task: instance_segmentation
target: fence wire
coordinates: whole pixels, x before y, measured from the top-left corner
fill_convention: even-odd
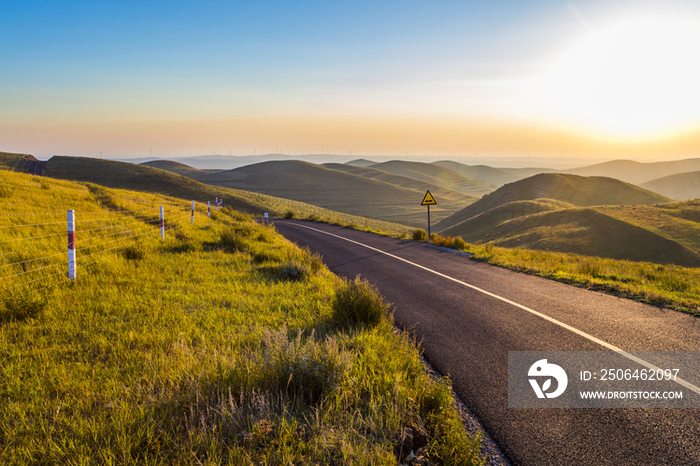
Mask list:
[[[62,283],[68,283],[67,220],[26,223],[26,219],[33,218],[67,216],[65,212],[0,215],[0,222],[5,223],[14,219],[16,223],[0,225],[0,231],[6,239],[0,240],[0,291],[23,294],[38,293],[53,288]],[[161,219],[158,205],[145,209],[108,212],[75,212],[75,228],[76,262],[79,269],[90,271],[101,262],[150,237],[154,240],[160,236]],[[190,223],[192,213],[191,204],[180,208],[164,208],[163,232],[180,229],[179,223]],[[208,217],[200,211],[196,218]]]

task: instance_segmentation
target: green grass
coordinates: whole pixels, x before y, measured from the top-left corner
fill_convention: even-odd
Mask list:
[[[1,217],[7,227],[23,222],[31,236],[23,228],[0,228],[3,272],[0,329],[0,356],[3,362],[0,383],[0,463],[5,464],[398,464],[393,449],[403,427],[421,420],[431,436],[426,454],[437,464],[480,464],[477,439],[469,438],[455,411],[448,381],[435,382],[425,373],[414,341],[393,333],[389,309],[379,301],[378,320],[346,318],[334,311],[334,304],[350,285],[329,272],[317,257],[288,243],[269,226],[256,224],[251,217],[225,208],[210,219],[200,214],[191,226],[188,201],[0,171],[0,180],[10,195],[0,198],[0,206],[13,217]],[[41,269],[55,258],[37,260],[55,250],[65,254],[65,209],[77,209],[78,276],[74,284],[65,278],[65,255],[56,258],[59,270]],[[160,241],[156,206],[166,209],[166,239]],[[138,237],[117,226],[144,233]],[[304,273],[287,273],[293,267]]]
[[[532,249],[497,247],[490,243],[482,244],[465,243],[460,237],[445,237],[434,235],[433,244],[471,253],[474,259],[507,268],[614,295],[700,316],[700,269],[679,266],[611,259],[578,254],[531,250]]]
[[[557,208],[554,204],[551,210],[538,213],[529,213],[520,207],[534,202],[524,201],[492,209],[440,233],[450,236],[462,236],[467,242],[480,243],[490,243],[497,246],[578,254],[624,260],[691,267],[700,266],[700,228],[697,220],[700,216],[700,204],[693,201],[646,206],[607,206],[583,208]]]

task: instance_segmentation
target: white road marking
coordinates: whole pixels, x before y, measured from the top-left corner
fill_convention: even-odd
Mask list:
[[[504,302],[539,317],[574,333],[597,344],[617,353],[649,369],[657,371],[662,369],[615,346],[540,312],[480,288],[421,265],[397,256],[373,247],[360,242],[356,241],[331,233],[296,223],[291,224],[334,237],[366,248],[377,252],[454,282]],[[678,378],[674,381],[695,393],[700,394],[700,388],[682,379]]]

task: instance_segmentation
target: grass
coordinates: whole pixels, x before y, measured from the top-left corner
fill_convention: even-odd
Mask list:
[[[334,303],[355,284],[374,297],[363,282],[346,283],[324,268],[317,257],[288,243],[269,226],[256,224],[250,216],[222,208],[214,220],[199,214],[190,225],[188,202],[166,197],[49,180],[44,190],[36,177],[0,171],[0,181],[12,194],[0,199],[0,206],[14,217],[3,217],[0,233],[3,272],[0,329],[0,356],[3,362],[0,383],[0,462],[4,464],[374,464],[397,465],[394,449],[404,426],[423,423],[430,436],[426,455],[436,464],[480,464],[478,439],[469,438],[454,408],[448,380],[435,382],[425,373],[414,341],[394,334],[390,315],[382,304],[371,325],[335,314]],[[65,278],[65,209],[77,209],[78,276],[74,284]],[[36,265],[51,247],[60,250],[58,272],[47,273]],[[306,273],[296,278],[273,272],[293,263],[306,266]],[[161,241],[156,206],[166,206],[166,235]]]
[[[445,237],[433,234],[432,243],[473,254],[473,258],[494,265],[544,277],[566,283],[627,298],[700,316],[700,269],[680,266],[610,259],[586,255],[533,250],[529,249],[497,247],[490,243],[480,244],[465,243],[460,237]]]
[[[700,316],[700,270],[696,268],[608,259],[598,257],[511,248],[501,248],[488,245],[468,245],[465,250],[474,254],[474,258],[496,265],[599,291],[603,291],[619,296]]]

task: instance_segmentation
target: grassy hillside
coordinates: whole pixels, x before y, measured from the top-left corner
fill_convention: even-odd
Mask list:
[[[676,161],[647,163],[642,163],[629,160],[617,160],[569,170],[565,172],[586,176],[603,176],[615,178],[638,185],[666,176],[687,172],[700,171],[700,159],[688,159]]]
[[[397,161],[399,160],[375,164],[370,167],[388,172],[421,180],[434,185],[438,185],[453,190],[465,193],[479,196],[493,191],[495,186],[463,176],[456,172],[433,164],[419,162]]]
[[[478,242],[488,242],[497,246],[572,253],[616,259],[678,265],[692,267],[700,266],[700,257],[697,250],[693,250],[677,241],[668,238],[647,229],[613,217],[593,208],[579,208],[553,211],[519,217],[499,224],[480,237]],[[463,238],[468,230],[462,230],[460,225],[449,230],[453,233],[462,233]]]
[[[499,187],[505,184],[516,181],[525,176],[517,176],[497,168],[484,165],[468,165],[452,161],[440,161],[432,163],[458,173],[465,177],[481,181]]]
[[[694,171],[692,172],[680,173],[655,179],[647,182],[640,185],[640,187],[656,192],[676,200],[682,201],[700,198],[700,171]]]
[[[346,164],[352,166],[365,167],[369,167],[377,163],[373,161],[365,159],[357,159],[350,161],[346,162]]]
[[[12,153],[4,152],[0,152],[0,170],[15,170],[21,172],[26,163],[30,162],[34,162],[38,160],[34,156],[27,154]]]
[[[457,210],[476,201],[478,197],[449,189],[420,180],[383,171],[378,169],[366,167],[352,166],[346,164],[326,163],[324,167],[339,171],[380,181],[404,188],[415,190],[425,193],[428,189],[439,200],[449,205],[452,209]]]
[[[695,252],[700,254],[700,200],[689,201],[647,206],[614,206],[597,208],[600,212],[633,225],[638,226],[658,235],[676,242]]]
[[[486,240],[486,238],[493,238],[491,235],[495,227],[506,221],[525,216],[548,211],[565,209],[575,207],[571,204],[559,201],[548,199],[534,199],[536,200],[514,201],[495,207],[466,220],[445,230],[441,231],[442,235],[455,236],[461,236],[464,240],[478,243]]]
[[[197,176],[200,181],[214,185],[232,187],[312,204],[336,211],[413,226],[424,225],[425,208],[419,206],[425,191],[405,188],[374,179],[348,173],[305,162],[295,161],[273,161],[243,167],[225,172]],[[457,207],[440,204],[434,209],[436,218],[443,218],[454,212]]]
[[[312,216],[339,223],[356,225],[373,230],[379,230],[398,234],[407,228],[403,225],[336,212],[317,206],[257,193],[228,188],[218,187],[202,183],[187,177],[148,166],[93,158],[54,156],[44,166],[43,175],[55,178],[96,183],[108,187],[147,192],[154,192],[175,197],[202,202],[213,201],[217,197],[224,200],[224,205],[240,211],[256,215],[267,212],[272,216],[282,216],[291,211],[298,217]]]
[[[494,192],[438,223],[435,227],[436,231],[443,231],[462,222],[494,208],[516,201],[539,199],[543,198],[555,200],[579,206],[641,204],[651,204],[667,202],[672,200],[660,195],[615,179],[599,177],[583,177],[574,175],[558,174],[541,174],[505,185]]]
[[[154,161],[144,162],[140,164],[146,166],[161,169],[170,172],[175,173],[180,175],[189,176],[200,172],[200,170],[185,164],[173,161],[165,160],[156,160]]]
[[[477,457],[478,442],[468,437],[453,405],[448,381],[435,382],[426,374],[410,339],[393,334],[388,308],[366,283],[342,281],[323,267],[320,258],[293,246],[272,229],[228,209],[210,219],[199,215],[191,226],[188,202],[180,199],[0,171],[2,222],[0,232],[0,352],[3,361],[0,388],[1,464],[256,464],[361,464],[394,465],[404,460],[393,451],[404,428],[425,429],[431,438],[424,451],[437,464],[482,464]],[[66,209],[76,209],[77,279],[73,284],[65,277]],[[158,205],[166,206],[166,238],[159,239]]]

